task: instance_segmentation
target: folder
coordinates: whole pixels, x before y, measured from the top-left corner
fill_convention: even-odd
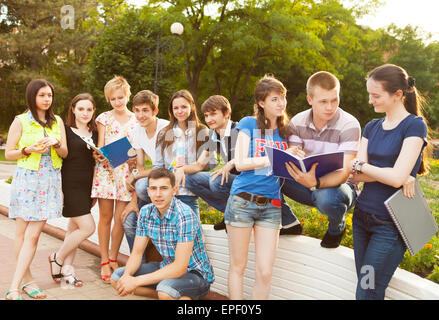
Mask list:
[[[344,152],[334,152],[318,154],[310,156],[304,158],[300,158],[282,150],[266,146],[265,147],[266,153],[270,160],[273,174],[276,176],[294,180],[288,172],[286,166],[286,162],[292,162],[305,173],[309,171],[313,164],[317,162],[319,163],[316,168],[316,177],[319,178],[333,171],[343,168]]]
[[[108,160],[110,165],[113,169],[121,165],[131,158],[136,157],[136,152],[127,138],[128,137],[124,137],[100,148],[98,148],[93,144],[85,140],[84,140],[93,150],[97,152]]]
[[[411,255],[415,255],[438,231],[438,227],[420,186],[416,179],[415,186],[415,194],[414,198],[409,198],[403,195],[403,188],[400,189],[387,199],[384,203],[406,246]]]

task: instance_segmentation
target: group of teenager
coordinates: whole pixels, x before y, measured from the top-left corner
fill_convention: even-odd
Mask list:
[[[286,88],[279,80],[268,74],[256,83],[254,94],[254,114],[233,123],[231,105],[224,96],[212,95],[200,107],[208,128],[200,122],[193,97],[188,90],[177,91],[171,98],[168,107],[169,121],[158,118],[159,97],[147,89],[139,92],[132,99],[132,113],[127,107],[131,95],[129,83],[121,76],[111,79],[104,88],[105,97],[112,108],[95,118],[96,107],[92,95],[85,93],[77,95],[69,105],[66,125],[53,112],[54,87],[47,81],[40,79],[30,81],[26,90],[27,111],[15,118],[9,130],[5,156],[10,160],[17,160],[17,168],[12,181],[9,217],[16,219],[15,251],[17,266],[5,299],[20,299],[22,292],[37,299],[46,297],[33,278],[30,269],[40,234],[47,220],[63,216],[70,218],[63,246],[48,256],[52,280],[75,286],[84,284],[76,276],[73,266],[76,248],[95,231],[95,222],[90,212],[97,198],[99,208],[98,235],[101,258],[101,279],[110,284],[121,294],[154,295],[160,299],[200,299],[208,293],[214,274],[203,240],[199,215],[198,196],[214,208],[224,213],[224,220],[213,227],[227,232],[229,251],[228,295],[230,299],[243,299],[243,283],[251,235],[255,246],[255,277],[251,299],[267,299],[280,235],[302,234],[302,226],[285,201],[284,196],[317,209],[328,217],[328,229],[320,244],[326,248],[338,248],[346,230],[345,215],[353,206],[353,235],[355,262],[358,279],[356,299],[384,299],[387,286],[407,250],[383,202],[400,187],[408,198],[413,196],[416,175],[426,173],[425,151],[428,128],[422,113],[422,98],[416,88],[414,79],[400,66],[386,64],[371,71],[366,78],[366,88],[375,112],[386,115],[368,122],[362,133],[358,119],[340,108],[340,82],[333,74],[323,71],[313,74],[306,83],[307,98],[310,108],[297,114],[290,120],[287,114]],[[317,163],[306,173],[291,162],[286,164],[291,180],[273,176],[265,146],[281,149],[301,157],[335,151],[344,151],[344,167],[318,178],[315,174]],[[101,147],[126,136],[136,151],[137,157],[112,169],[108,161],[90,148],[85,141]],[[119,267],[117,257],[124,234],[131,252],[125,267]],[[158,262],[145,260],[145,251],[151,241],[164,260]],[[363,287],[364,266],[372,266],[374,283]],[[145,166],[146,159],[152,159],[152,169]],[[365,182],[362,191],[358,188],[358,182]]]

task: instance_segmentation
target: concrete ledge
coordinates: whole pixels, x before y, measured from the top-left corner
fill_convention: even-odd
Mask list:
[[[273,272],[270,299],[275,300],[338,300],[355,300],[355,291],[357,283],[353,250],[349,248],[341,246],[335,249],[325,249],[320,246],[320,240],[304,236],[281,236]],[[203,299],[210,300],[218,300],[227,299],[227,283],[229,263],[227,235],[224,230],[215,231],[212,225],[203,225],[203,235],[207,252],[215,273],[215,281],[211,287],[211,292]],[[397,300],[434,300],[439,299],[439,285],[398,267],[386,291],[386,299]],[[251,238],[248,261],[243,286],[245,300],[250,298],[254,280],[255,268],[254,244]],[[90,238],[81,244],[81,248],[95,255],[100,257],[99,248],[96,241]],[[60,239],[64,239],[65,233],[64,228],[46,224],[44,231]],[[9,185],[0,181],[0,193],[9,199]],[[148,261],[155,261],[160,258],[154,247],[148,251]],[[118,255],[118,260],[121,264],[125,264],[129,256],[123,252]],[[5,204],[0,202],[0,213],[7,215],[9,203]],[[96,205],[92,213],[96,217]]]

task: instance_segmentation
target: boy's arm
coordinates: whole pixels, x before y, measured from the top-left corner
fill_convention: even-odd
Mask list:
[[[175,260],[171,263],[160,269],[154,272],[136,277],[136,286],[142,286],[154,284],[158,283],[164,279],[175,278],[179,278],[184,275],[187,271],[188,266],[192,251],[193,247],[193,240],[188,242],[181,242],[177,243],[175,254]]]
[[[124,273],[118,281],[116,285],[116,289],[119,295],[124,296],[128,294],[133,294],[135,290],[138,286],[136,284],[136,277],[133,276],[135,272],[139,269],[142,261],[143,254],[149,241],[149,237],[139,236],[136,235],[132,251],[125,267]]]

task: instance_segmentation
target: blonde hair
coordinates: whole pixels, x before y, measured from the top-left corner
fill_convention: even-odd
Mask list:
[[[109,99],[110,94],[116,90],[121,89],[124,93],[128,100],[131,94],[130,87],[130,86],[125,78],[121,76],[114,76],[114,78],[108,81],[105,86],[104,88],[104,92],[107,102],[110,102]]]
[[[306,87],[307,95],[312,97],[314,89],[318,86],[319,87],[326,90],[340,89],[340,83],[337,77],[332,74],[332,73],[325,71],[319,71],[310,76],[307,82]]]

